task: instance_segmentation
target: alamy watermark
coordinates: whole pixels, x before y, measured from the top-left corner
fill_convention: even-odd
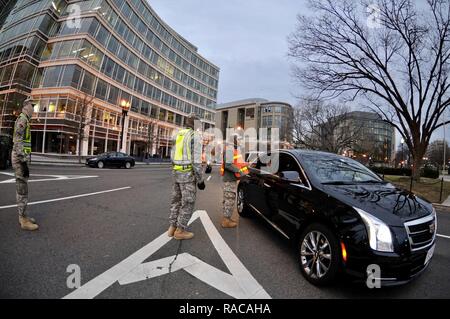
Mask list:
[[[277,173],[279,166],[279,157],[278,152],[273,152],[280,149],[280,132],[279,128],[260,128],[258,131],[254,128],[240,129],[242,128],[229,128],[224,132],[217,128],[210,128],[202,132],[200,121],[196,121],[194,129],[194,145],[193,164],[200,164],[205,161],[210,162],[232,164],[234,160],[233,150],[236,148],[246,162],[251,163],[256,163],[261,167],[261,171],[269,174],[273,174]],[[174,131],[174,136],[179,132]],[[174,155],[172,152],[172,159]]]
[[[367,20],[367,27],[370,29],[378,29],[382,28],[381,14],[381,10],[379,6],[375,4],[371,4],[367,6],[366,11],[368,15]]]
[[[75,264],[72,264],[67,267],[66,272],[71,274],[67,277],[66,284],[69,289],[77,289],[81,287],[81,269],[79,265]]]
[[[70,29],[76,28],[77,29],[81,28],[81,7],[77,4],[73,4],[69,6],[67,10],[69,14],[67,19],[66,22],[67,27]]]
[[[380,288],[381,288],[381,269],[379,265],[376,264],[372,264],[367,267],[366,273],[367,271],[367,277],[366,284],[369,289]]]

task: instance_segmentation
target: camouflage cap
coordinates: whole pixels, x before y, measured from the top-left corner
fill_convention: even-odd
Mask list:
[[[186,117],[185,122],[185,126],[190,128],[194,128],[195,124],[195,121],[199,121],[201,120],[199,116],[194,113],[191,113]]]

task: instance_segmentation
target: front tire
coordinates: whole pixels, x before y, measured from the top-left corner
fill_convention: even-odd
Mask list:
[[[317,223],[313,223],[303,230],[300,236],[298,246],[301,272],[306,279],[313,284],[319,286],[329,285],[334,281],[339,271],[341,256],[339,242],[336,236],[327,226]]]
[[[236,204],[237,202],[237,208],[238,214],[242,217],[247,218],[245,217],[250,217],[251,211],[250,213],[250,209],[246,203],[244,188],[239,186],[237,194],[237,199]]]
[[[126,162],[125,165],[125,167],[126,169],[130,169],[131,167],[132,166],[130,162]]]
[[[97,164],[97,166],[99,169],[103,169],[104,167],[104,163],[101,161],[100,160]]]

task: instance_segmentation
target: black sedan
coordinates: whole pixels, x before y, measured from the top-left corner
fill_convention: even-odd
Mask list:
[[[282,235],[295,243],[301,272],[311,283],[319,285],[330,284],[340,272],[349,274],[358,281],[367,283],[370,288],[405,283],[422,273],[428,266],[433,255],[436,232],[436,213],[431,204],[409,192],[398,188],[384,181],[377,175],[361,164],[349,158],[321,152],[298,150],[285,150],[266,155],[260,155],[250,163],[250,174],[241,180],[238,189],[237,205],[239,214],[244,217],[257,213]]]
[[[92,167],[102,168],[107,167],[124,167],[128,169],[135,166],[135,162],[134,158],[124,153],[118,152],[107,152],[109,153],[104,153],[97,156],[93,158],[88,158],[86,161],[86,165]]]

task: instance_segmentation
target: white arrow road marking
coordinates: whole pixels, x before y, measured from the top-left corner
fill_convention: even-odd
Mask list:
[[[83,179],[92,178],[96,178],[99,176],[93,176],[71,175],[67,175],[69,176],[61,175],[48,175],[34,174],[29,175],[32,177],[49,177],[51,178],[35,179],[29,179],[28,182],[39,182],[50,181],[71,180]],[[0,181],[0,184],[4,184],[15,183],[15,178],[11,179],[5,180],[4,181]],[[2,174],[8,176],[14,176],[14,173],[10,173],[0,172],[0,174]]]
[[[450,239],[450,236],[442,235],[441,234],[437,234],[437,237],[446,238],[446,239]]]
[[[119,191],[129,189],[132,187],[128,186],[126,187],[125,187],[114,189],[96,192],[92,193],[88,193],[84,194],[71,196],[67,197],[53,199],[34,202],[32,202],[28,203],[28,206],[46,203],[54,202],[73,199],[78,198],[92,196],[107,193]],[[17,207],[17,204],[13,204],[15,205],[0,206],[0,210],[2,209],[6,209],[10,208]]]
[[[221,291],[235,298],[249,298],[266,299],[271,298],[267,293],[240,261],[227,244],[214,226],[206,211],[195,211],[189,223],[190,225],[199,218],[216,250],[231,274],[226,273],[187,253],[180,254],[172,265],[171,272],[182,270],[186,271],[200,280]],[[116,282],[122,285],[128,284],[169,274],[169,267],[175,256],[164,258],[154,261],[142,263],[171,240],[166,232],[118,264],[106,271],[63,298],[68,299],[92,299]]]

